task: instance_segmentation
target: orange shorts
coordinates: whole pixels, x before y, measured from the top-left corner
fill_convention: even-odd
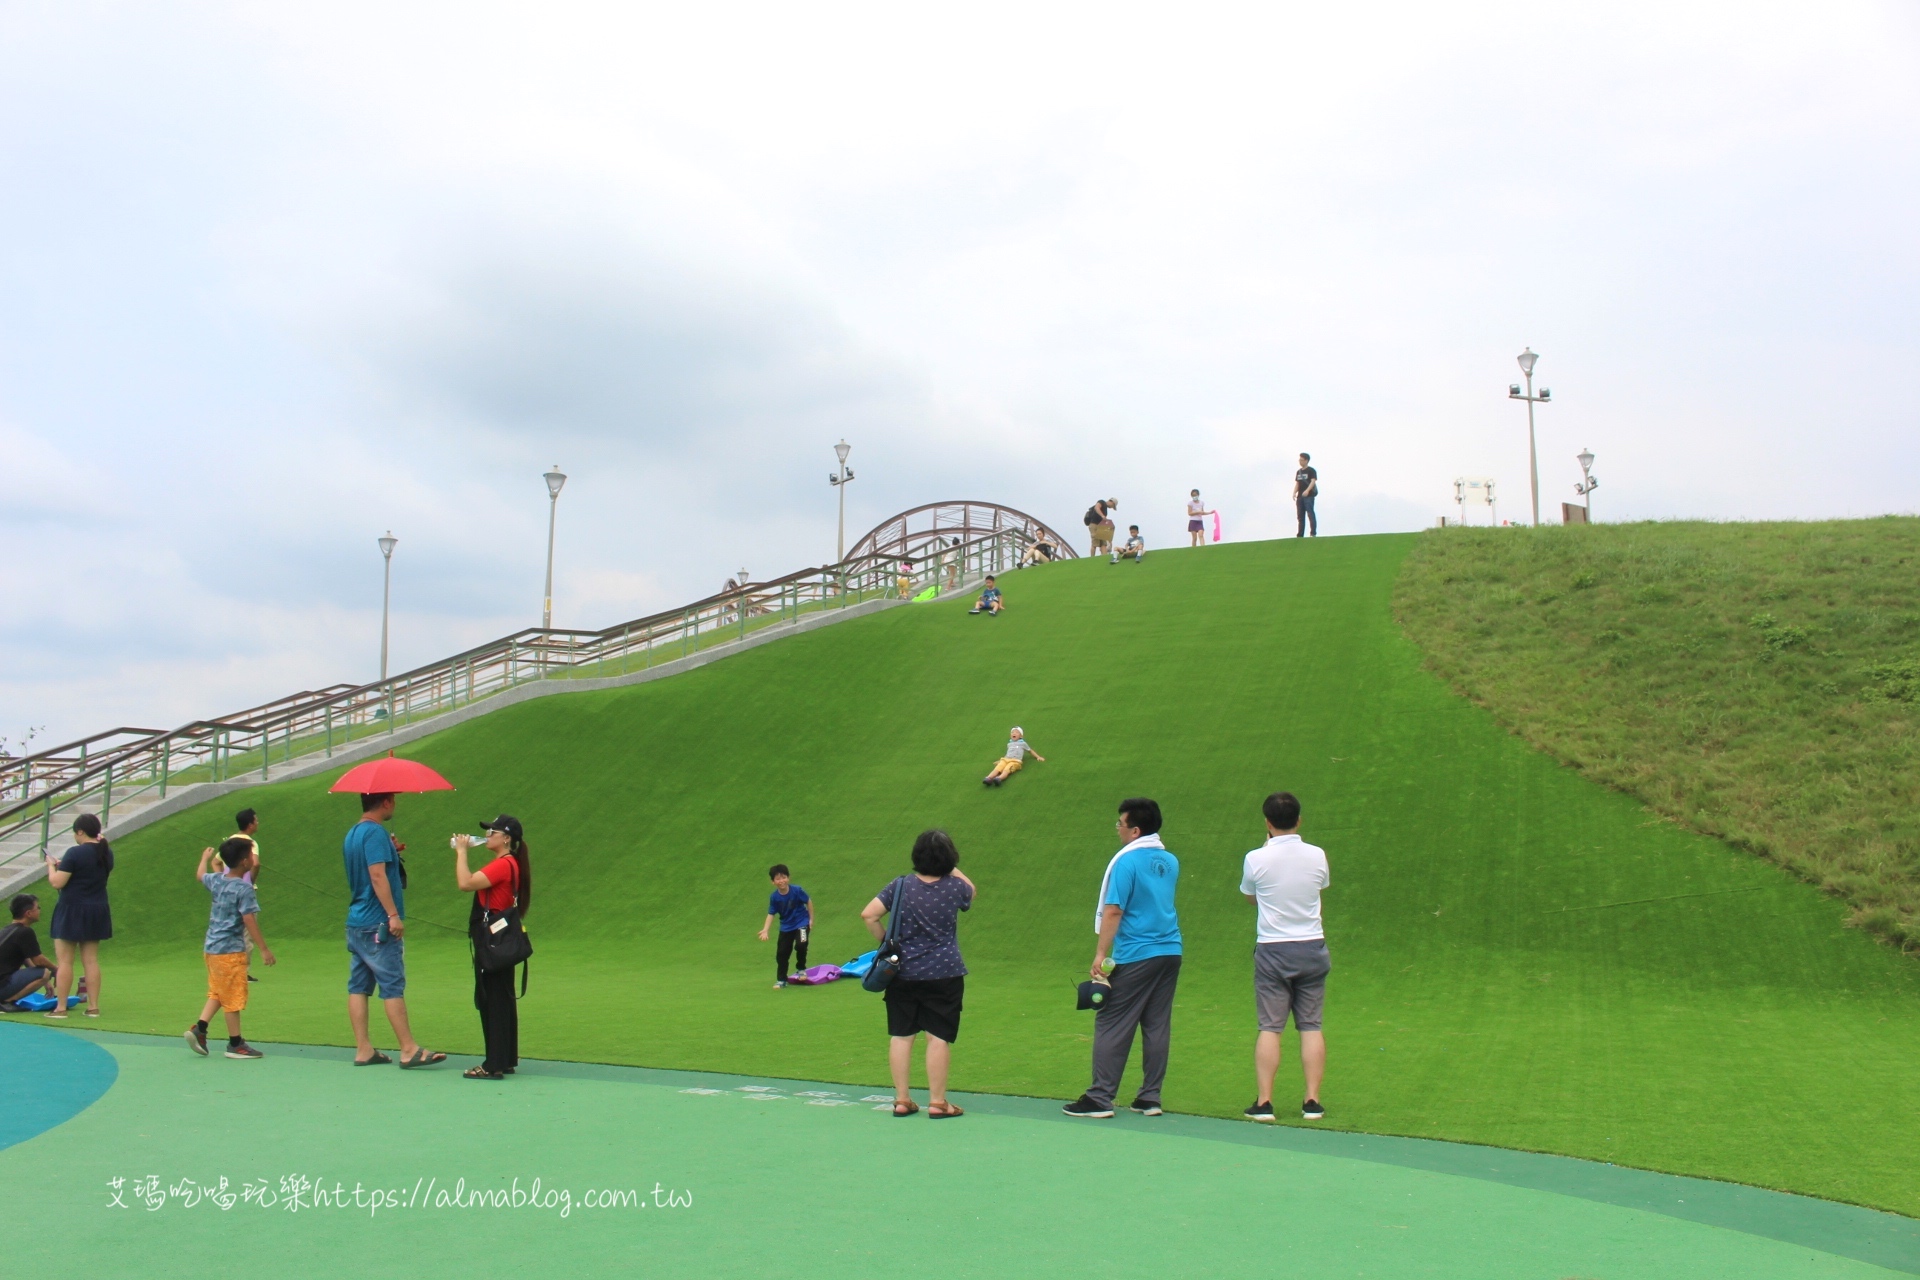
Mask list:
[[[224,1010],[238,1013],[247,1006],[248,989],[247,975],[248,969],[247,954],[243,951],[229,954],[205,953],[209,981],[208,998],[219,1003]]]

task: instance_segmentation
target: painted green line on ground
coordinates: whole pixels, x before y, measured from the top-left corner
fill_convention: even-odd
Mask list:
[[[1440,1141],[1232,1121],[1171,1113],[1151,1119],[1124,1116],[1113,1123],[1075,1120],[1062,1114],[1058,1100],[957,1092],[953,1095],[970,1113],[1060,1124],[1075,1129],[1122,1127],[1171,1138],[1223,1143],[1380,1164],[1489,1182],[1637,1210],[1808,1248],[1903,1273],[1920,1275],[1920,1221],[1859,1207],[1738,1184],[1676,1176],[1560,1156]],[[858,1088],[835,1083],[582,1062],[526,1060],[522,1072],[548,1078],[682,1089],[778,1088],[790,1094],[856,1092]],[[347,1050],[323,1046],[273,1045],[274,1055],[336,1064],[351,1056]],[[162,1038],[75,1028],[71,1034],[105,1044],[151,1047],[166,1043]]]

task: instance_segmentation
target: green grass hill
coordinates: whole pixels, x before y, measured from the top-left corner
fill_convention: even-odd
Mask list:
[[[536,868],[534,982],[522,1010],[526,1054],[875,1084],[885,1080],[883,1013],[855,984],[772,991],[772,945],[757,943],[769,862],[789,862],[819,907],[815,959],[841,960],[867,947],[857,910],[906,863],[918,830],[949,828],[981,893],[961,932],[971,973],[954,1087],[1072,1098],[1085,1086],[1091,1018],[1072,1009],[1117,800],[1133,793],[1159,798],[1183,870],[1180,903],[1186,947],[1167,1100],[1172,1109],[1234,1116],[1252,1098],[1251,910],[1236,891],[1241,855],[1262,839],[1258,800],[1281,786],[1304,798],[1305,833],[1331,856],[1328,1125],[1529,1148],[1780,1187],[1920,1214],[1919,965],[1843,923],[1847,908],[1769,861],[1678,826],[1538,751],[1430,673],[1393,616],[1394,587],[1415,537],[1369,537],[1157,551],[1141,566],[1079,561],[1008,575],[1003,618],[968,617],[960,600],[914,605],[786,640],[668,680],[517,705],[423,741],[410,751],[456,781],[458,793],[404,798],[394,829],[410,844],[411,1002],[423,1039],[470,1052],[479,1039],[447,837],[504,808],[525,819]],[[341,842],[358,804],[325,792],[331,777],[269,785],[162,821],[120,841],[105,992],[108,1028],[177,1034],[201,1001],[205,896],[190,874],[242,803],[263,813],[262,923],[282,962],[261,974],[248,1031],[262,1040],[344,1041]],[[1048,758],[996,791],[978,783],[1016,722]]]

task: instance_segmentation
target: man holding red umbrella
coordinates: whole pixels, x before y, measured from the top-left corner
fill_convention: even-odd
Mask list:
[[[377,991],[401,1051],[401,1069],[414,1069],[444,1063],[446,1054],[426,1050],[413,1039],[405,1003],[404,914],[405,870],[398,856],[402,847],[384,827],[395,815],[395,790],[453,789],[440,775],[415,762],[396,760],[390,756],[353,768],[333,786],[332,791],[361,791],[362,816],[343,841],[343,858],[351,899],[346,925],[346,943],[351,959],[348,993],[349,1014],[356,1045],[355,1066],[387,1064],[393,1060],[375,1048],[370,1038],[370,999]]]

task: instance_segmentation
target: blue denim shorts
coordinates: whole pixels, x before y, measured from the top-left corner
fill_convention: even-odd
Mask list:
[[[403,939],[393,936],[384,928],[358,928],[350,926],[346,930],[346,942],[351,961],[348,991],[350,995],[372,996],[377,985],[380,999],[403,998],[406,986]]]

